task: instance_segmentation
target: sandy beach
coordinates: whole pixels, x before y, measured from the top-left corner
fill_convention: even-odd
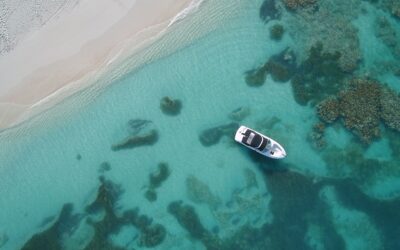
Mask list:
[[[129,56],[126,51],[132,52],[132,48],[140,49],[154,37],[167,27],[178,14],[190,5],[191,0],[166,0],[162,1],[152,0],[120,0],[116,1],[106,0],[93,1],[89,0],[80,0],[73,5],[57,10],[56,14],[41,26],[28,32],[9,52],[0,54],[0,130],[16,124],[27,118],[43,105],[48,99],[52,99],[52,104],[86,86],[85,82],[93,76],[106,69],[108,65],[119,60],[124,56]]]

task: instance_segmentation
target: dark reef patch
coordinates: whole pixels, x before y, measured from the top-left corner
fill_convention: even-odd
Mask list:
[[[272,20],[279,19],[280,19],[281,15],[281,11],[278,8],[275,0],[264,0],[260,8],[259,13],[260,18],[265,22],[268,22]]]
[[[250,115],[250,109],[247,107],[239,107],[231,112],[228,116],[231,119],[235,121],[241,121],[243,120]]]
[[[199,139],[202,145],[206,147],[211,146],[216,144],[220,141],[223,136],[226,136],[232,138],[239,127],[239,124],[233,122],[228,124],[218,126],[203,130],[199,135]]]
[[[90,213],[97,213],[102,211],[104,214],[103,218],[99,221],[95,221],[89,217],[86,222],[94,228],[94,234],[90,242],[86,245],[85,250],[96,249],[123,249],[112,244],[109,240],[109,236],[118,234],[122,227],[128,225],[132,225],[140,231],[140,235],[138,241],[138,246],[153,247],[162,243],[166,235],[166,230],[161,224],[152,224],[152,219],[144,215],[140,215],[138,208],[124,211],[121,217],[116,214],[116,203],[122,193],[122,187],[100,177],[100,185],[96,199],[89,205],[85,209]]]
[[[178,115],[181,111],[182,107],[182,102],[178,99],[172,99],[169,97],[163,97],[160,102],[160,107],[163,113],[167,115],[174,116]]]
[[[128,128],[129,132],[131,135],[135,135],[142,131],[142,130],[146,128],[151,124],[152,124],[152,121],[148,120],[140,119],[132,119],[128,121]]]
[[[22,248],[24,250],[28,250],[30,249],[35,250],[39,249],[44,250],[53,250],[62,249],[62,238],[66,235],[71,235],[76,227],[79,223],[81,219],[81,215],[77,214],[73,214],[73,205],[67,202],[63,207],[58,218],[54,224],[50,227],[42,232],[38,233],[33,236],[26,242]]]
[[[276,24],[269,28],[270,33],[270,37],[272,40],[279,41],[281,40],[283,36],[285,31],[284,27],[280,24]]]
[[[154,145],[158,140],[158,134],[157,130],[152,130],[147,133],[141,135],[137,135],[129,136],[122,141],[118,143],[111,146],[112,151],[117,151],[125,149],[131,149],[137,147]]]
[[[164,181],[166,181],[170,174],[170,172],[169,167],[167,163],[162,162],[158,164],[158,168],[156,172],[150,173],[149,178],[149,186],[146,192],[145,193],[145,198],[151,202],[156,201],[157,197],[156,189],[160,187]]]
[[[273,80],[277,82],[286,82],[292,78],[296,71],[296,57],[293,52],[293,51],[287,48],[279,53],[270,57],[268,61],[261,66],[255,69],[250,70],[245,72],[245,80],[248,86],[253,87],[258,87],[263,85],[265,81],[268,74],[270,74]]]
[[[102,162],[99,167],[98,172],[103,174],[103,173],[107,172],[111,170],[111,166],[110,163],[105,161],[106,162]]]
[[[346,73],[341,70],[339,63],[340,53],[334,53],[334,54],[323,52],[323,47],[322,43],[318,43],[310,49],[309,56],[299,67],[291,82],[292,84],[292,88],[296,102],[301,105],[306,105],[310,102],[313,106],[322,100],[331,95],[338,93],[342,87],[343,80],[346,76]]]

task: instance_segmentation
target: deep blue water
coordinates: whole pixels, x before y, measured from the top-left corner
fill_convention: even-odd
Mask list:
[[[192,37],[175,50],[121,75],[98,94],[88,88],[38,117],[0,134],[0,249],[294,249],[400,249],[400,207],[400,96],[400,20],[397,1],[321,1],[296,5],[284,0],[252,1],[206,1],[198,12],[187,18],[165,37],[148,49],[150,54],[161,49],[167,50],[172,40],[183,41],[182,37]],[[240,123],[266,134],[280,142],[289,154],[286,159],[277,161],[264,158],[234,142],[233,135]]]

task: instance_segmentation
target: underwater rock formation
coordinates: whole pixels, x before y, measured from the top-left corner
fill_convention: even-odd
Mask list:
[[[264,0],[260,8],[259,13],[260,18],[265,22],[276,19],[280,19],[281,15],[281,11],[278,8],[275,0]]]
[[[163,97],[160,102],[160,107],[163,113],[167,115],[174,116],[178,115],[180,113],[182,106],[182,102],[178,99],[170,99],[172,98],[165,96],[167,97]]]
[[[165,238],[167,233],[165,227],[159,224],[155,224],[146,227],[142,230],[141,234],[138,240],[138,245],[141,246],[149,248],[154,247],[160,244]]]
[[[150,182],[148,189],[145,193],[145,198],[152,202],[156,200],[157,196],[156,189],[160,187],[163,182],[169,177],[170,173],[170,171],[167,163],[158,163],[158,168],[156,172],[150,174],[149,177],[149,184]]]
[[[270,37],[272,40],[279,41],[281,40],[285,31],[283,26],[279,24],[275,24],[269,29],[270,33]]]
[[[6,233],[2,233],[1,235],[0,233],[0,248],[1,248],[8,242],[9,238]]]
[[[76,157],[76,158],[79,162],[82,158],[81,154],[77,154]]]
[[[229,114],[229,118],[235,121],[241,121],[245,119],[246,117],[250,115],[250,108],[246,107],[240,107],[234,110]]]
[[[188,198],[192,201],[196,203],[203,203],[207,204],[210,208],[215,208],[221,204],[221,202],[220,198],[214,195],[206,184],[194,176],[192,175],[191,175],[186,178],[186,186]]]
[[[33,236],[26,242],[22,248],[24,250],[28,250],[30,249],[35,250],[40,249],[47,250],[45,249],[53,250],[62,249],[62,238],[66,236],[72,234],[75,227],[81,221],[81,216],[72,213],[73,209],[73,205],[68,203],[64,205],[56,222],[50,227],[42,232],[38,233]]]
[[[216,144],[220,141],[223,136],[227,136],[230,138],[232,138],[239,127],[239,124],[233,122],[225,125],[222,125],[204,130],[200,133],[199,138],[200,141],[203,146],[208,147]]]
[[[112,151],[117,151],[125,149],[129,149],[142,146],[151,145],[155,144],[158,140],[158,131],[153,129],[147,133],[141,135],[137,135],[129,136],[122,141],[118,143],[111,146]]]
[[[282,0],[284,4],[287,8],[291,10],[295,10],[299,8],[302,8],[310,6],[315,4],[316,2],[317,4],[317,0]]]

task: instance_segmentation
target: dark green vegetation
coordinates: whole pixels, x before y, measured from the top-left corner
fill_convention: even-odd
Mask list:
[[[157,130],[152,130],[148,132],[141,135],[137,135],[129,136],[122,141],[118,143],[111,146],[112,151],[117,151],[125,149],[131,149],[137,147],[155,144],[158,140],[158,134]]]
[[[162,162],[158,164],[158,168],[156,172],[150,173],[149,178],[149,186],[145,194],[146,199],[152,202],[156,200],[157,199],[157,195],[156,190],[158,188],[162,185],[162,183],[166,181],[170,174],[170,171],[167,163]]]
[[[202,145],[208,147],[216,144],[220,141],[223,136],[228,136],[226,137],[232,138],[239,127],[240,126],[236,123],[228,123],[230,124],[222,125],[204,130],[200,133],[199,138],[200,141]]]
[[[167,115],[174,116],[180,114],[182,107],[182,102],[178,99],[172,99],[169,97],[163,97],[160,102],[160,107],[163,113]]]
[[[283,36],[285,31],[283,26],[279,24],[276,24],[271,27],[270,28],[270,37],[272,40],[279,41],[281,40]]]

